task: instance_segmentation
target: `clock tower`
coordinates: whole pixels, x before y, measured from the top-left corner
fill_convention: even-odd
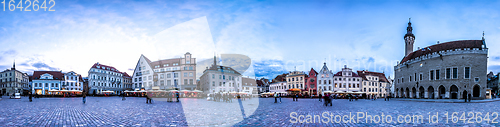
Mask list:
[[[413,33],[412,32],[411,21],[409,21],[407,29],[407,32],[404,37],[405,41],[405,49],[406,47],[405,53],[405,57],[409,55],[412,51],[413,53],[413,46],[415,37]]]

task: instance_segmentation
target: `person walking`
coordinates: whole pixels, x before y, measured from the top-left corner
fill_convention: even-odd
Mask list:
[[[85,92],[82,96],[82,101],[84,105],[86,102],[86,94]]]
[[[122,101],[126,100],[125,95],[126,94],[122,94]]]
[[[322,102],[322,94],[319,94],[319,102]]]
[[[31,92],[27,93],[29,94],[29,102],[32,102],[32,93]]]
[[[177,91],[176,94],[177,102],[179,102],[179,93]]]
[[[277,103],[277,100],[278,96],[276,92],[275,91],[274,96],[275,102],[273,103]]]
[[[295,97],[296,97],[296,101],[298,101],[299,95],[300,94],[296,94]]]
[[[281,98],[281,93],[279,93],[278,97],[279,95],[279,99],[280,103],[282,103]]]

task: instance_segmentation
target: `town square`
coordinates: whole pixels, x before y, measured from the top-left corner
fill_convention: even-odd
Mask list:
[[[385,0],[321,0],[317,1],[295,0],[282,1],[276,0],[221,1],[217,0],[146,0],[134,1],[112,0],[2,0],[0,4],[3,8],[0,12],[0,126],[153,126],[352,126],[499,126],[500,98],[500,8],[500,1],[489,0],[477,1],[407,0],[403,1]]]
[[[326,107],[316,99],[305,98],[295,102],[290,98],[282,98],[282,103],[274,103],[274,98],[252,98],[259,102],[258,108],[246,118],[242,118],[239,108],[235,106],[236,110],[223,108],[238,103],[226,103],[208,101],[204,99],[183,98],[178,102],[154,101],[153,104],[145,104],[145,98],[139,97],[127,97],[125,101],[120,97],[89,97],[86,104],[81,104],[81,98],[38,98],[30,102],[27,98],[17,99],[7,99],[3,96],[1,112],[10,114],[0,116],[0,124],[4,126],[444,126],[450,124],[461,126],[499,126],[500,120],[496,119],[496,115],[489,115],[490,122],[482,118],[469,120],[472,116],[467,114],[471,112],[485,118],[486,113],[492,113],[500,110],[497,105],[500,101],[486,102],[479,101],[470,103],[420,102],[395,99],[388,101],[382,99],[372,100],[361,99],[351,102],[345,99],[333,100],[333,107]],[[347,122],[343,121],[325,122],[327,119],[313,123],[291,123],[300,115],[321,115],[326,112],[341,115],[354,115],[360,112],[373,115],[389,115],[393,117],[391,122],[387,123],[377,122],[355,117],[355,121]],[[185,109],[193,105],[202,105],[200,109],[196,109],[195,117],[187,118],[190,112]],[[421,120],[412,121],[408,118],[400,118],[399,123],[397,115],[407,116],[422,115]],[[434,115],[439,112],[439,121],[430,124],[428,115]],[[467,120],[459,120],[463,112]],[[453,112],[457,112],[456,119],[451,117]],[[446,120],[446,111],[450,117]],[[246,100],[242,104],[252,104],[245,102],[250,100]],[[298,116],[291,115],[294,111]],[[475,108],[477,107],[490,107],[488,108]]]

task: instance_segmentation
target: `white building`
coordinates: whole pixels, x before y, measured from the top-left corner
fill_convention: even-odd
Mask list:
[[[0,82],[1,94],[3,95],[15,93],[20,93],[23,95],[29,91],[30,86],[29,85],[29,77],[27,73],[24,73],[18,70],[16,70],[15,66],[15,62],[13,66],[11,69],[7,69],[1,72],[0,73]]]
[[[35,94],[42,95],[49,95],[54,94],[54,93],[50,91],[57,91],[62,90],[61,87],[61,83],[64,82],[64,78],[65,78],[64,74],[60,71],[34,71],[32,78],[32,82],[33,86],[31,91]]]
[[[272,83],[269,85],[269,89],[271,93],[278,92],[276,93],[281,93],[286,92],[287,88],[287,82],[285,81],[281,82],[278,82]]]
[[[95,63],[90,69],[88,73],[89,79],[89,85],[90,89],[89,94],[104,94],[104,92],[110,93],[113,94],[118,94],[122,92],[124,88],[122,83],[123,79],[123,73],[111,66],[103,65],[99,63]],[[110,92],[107,91],[112,91]]]
[[[152,61],[143,55],[139,59],[134,71],[133,77],[133,89],[137,91],[141,90],[160,89],[164,90],[169,89],[190,90],[194,90],[197,88],[196,81],[196,60],[188,51],[184,56],[184,58],[178,58],[168,59],[156,61]]]
[[[216,57],[214,57],[214,62],[210,68],[207,67],[203,72],[202,76],[200,78],[200,82],[202,87],[202,91],[207,94],[211,93],[228,92],[241,92],[243,91],[241,83],[242,83],[242,77],[240,73],[230,67],[223,66],[219,65],[217,65],[216,58]]]
[[[351,68],[347,68],[345,65],[343,69],[342,67],[342,71],[340,71],[335,74],[334,75],[334,83],[335,88],[333,92],[338,93],[356,92],[360,92],[361,91],[361,87],[360,84],[362,79],[360,76],[353,72]]]
[[[361,86],[362,90],[362,92],[366,93],[368,96],[373,95],[377,96],[378,97],[385,97],[390,92],[388,88],[390,81],[386,78],[384,73],[375,72],[367,71],[357,71],[357,74],[362,77],[362,83],[363,85]]]
[[[239,92],[243,92],[249,94],[258,94],[257,85],[256,80],[252,78],[242,77],[242,90]]]
[[[317,89],[320,94],[324,95],[324,92],[327,91],[333,92],[335,87],[334,86],[334,77],[333,79],[334,73],[333,75],[332,71],[327,68],[326,63],[325,62],[324,65],[320,71],[319,72],[317,76]]]
[[[78,74],[72,71],[69,72],[64,74],[64,80],[62,82],[62,89],[69,90],[83,90],[83,80],[80,74]]]

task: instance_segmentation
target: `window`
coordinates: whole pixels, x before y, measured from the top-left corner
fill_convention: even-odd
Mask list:
[[[419,80],[423,80],[423,75],[421,74],[419,74]]]
[[[440,79],[440,70],[435,70],[436,75],[435,73],[435,79],[438,80]]]
[[[417,73],[414,73],[414,79],[415,77],[414,81],[417,81]]]
[[[404,78],[403,79],[402,77],[401,82],[404,83]]]
[[[164,74],[160,74],[160,79],[163,79],[164,78]]]
[[[184,84],[188,84],[188,79],[184,79]]]
[[[184,77],[188,77],[188,73],[185,72],[184,75]]]
[[[189,79],[189,84],[193,84],[193,79]]]
[[[212,74],[212,79],[215,79],[215,74]]]
[[[412,76],[409,77],[409,82],[413,81],[412,80]]]
[[[432,69],[429,74],[430,74],[429,77],[430,75],[430,80],[434,80],[434,71]]]
[[[169,87],[171,84],[171,80],[167,80],[167,83],[166,83]]]
[[[448,68],[446,70],[446,79],[450,79],[451,77],[451,70],[452,69]]]
[[[464,71],[465,69],[464,76],[465,79],[469,79],[470,77],[470,67],[465,67]]]
[[[178,77],[179,74],[178,73],[174,73],[174,78],[178,78],[179,76]]]
[[[167,74],[167,78],[171,78],[171,74],[169,74],[171,73]]]
[[[453,68],[453,79],[459,78],[458,77],[458,72],[457,68]]]

